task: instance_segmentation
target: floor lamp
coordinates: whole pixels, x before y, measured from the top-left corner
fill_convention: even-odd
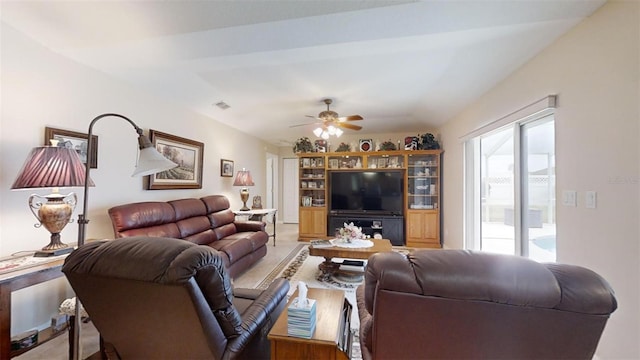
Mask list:
[[[171,169],[178,166],[161,155],[153,146],[149,139],[143,135],[143,130],[139,127],[131,120],[125,116],[113,113],[105,113],[94,118],[89,125],[87,149],[92,149],[92,142],[93,126],[99,120],[106,117],[116,117],[127,121],[133,126],[138,135],[139,151],[138,160],[132,176],[142,176],[149,175]],[[83,245],[85,241],[85,236],[86,224],[90,221],[87,219],[88,197],[89,193],[88,189],[91,182],[89,175],[90,171],[90,165],[93,159],[93,153],[88,151],[85,167],[85,176],[83,196],[83,208],[82,213],[78,215],[78,237],[77,246],[79,247]],[[76,295],[75,315],[73,360],[81,360],[80,328],[81,318],[81,312],[79,300]]]

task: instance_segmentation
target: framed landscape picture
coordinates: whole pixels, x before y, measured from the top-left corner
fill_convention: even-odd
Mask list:
[[[47,146],[51,145],[51,140],[56,140],[58,141],[56,146],[70,148],[75,150],[84,164],[86,164],[89,152],[91,154],[91,159],[90,168],[97,168],[97,160],[98,136],[92,134],[92,144],[91,149],[88,149],[88,134],[49,127],[45,127],[44,145]]]
[[[178,189],[198,189],[202,188],[203,155],[204,147],[204,143],[153,130],[149,130],[151,140],[155,148],[164,156],[178,165],[178,167],[158,173],[149,176],[148,189],[153,190]]]

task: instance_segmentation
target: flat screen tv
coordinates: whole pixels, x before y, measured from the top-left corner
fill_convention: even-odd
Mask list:
[[[331,213],[372,214],[403,215],[403,174],[401,170],[391,171],[329,171],[330,180],[329,185],[330,197],[329,208]]]

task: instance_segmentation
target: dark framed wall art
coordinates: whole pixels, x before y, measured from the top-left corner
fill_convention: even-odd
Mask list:
[[[233,177],[234,169],[234,164],[233,160],[221,159],[220,163],[221,175],[223,177]]]
[[[148,189],[153,190],[180,189],[198,189],[202,188],[203,155],[204,147],[204,143],[153,130],[149,130],[150,138],[155,148],[164,156],[168,159],[178,164],[178,167],[149,176]]]
[[[84,133],[60,129],[49,127],[45,127],[44,144],[46,146],[51,145],[51,140],[56,140],[58,141],[56,146],[70,148],[75,150],[84,164],[86,164],[89,152],[90,150],[92,159],[90,166],[92,168],[97,168],[97,163],[98,135],[92,135],[92,144],[91,149],[88,149],[88,134]]]

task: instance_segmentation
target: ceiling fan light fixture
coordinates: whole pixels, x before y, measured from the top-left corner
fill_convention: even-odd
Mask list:
[[[327,140],[332,136],[339,137],[345,132],[340,128],[344,128],[352,130],[361,130],[362,126],[355,125],[348,122],[358,120],[363,120],[362,116],[358,115],[351,115],[344,117],[339,117],[337,112],[330,110],[329,106],[333,101],[330,99],[324,99],[323,102],[327,105],[327,109],[319,113],[317,117],[309,115],[304,115],[307,117],[317,119],[316,126],[312,133],[317,137]],[[295,127],[308,125],[310,124],[299,124],[290,126],[291,127]]]

